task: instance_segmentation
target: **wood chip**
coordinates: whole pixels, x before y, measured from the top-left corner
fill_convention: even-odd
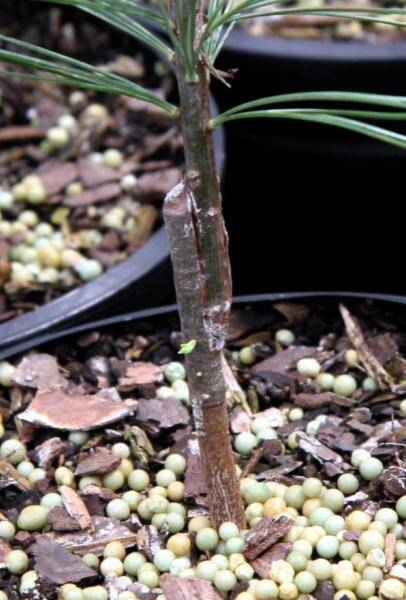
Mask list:
[[[63,191],[66,186],[78,178],[79,171],[77,165],[72,162],[66,162],[62,163],[56,160],[44,163],[38,173],[49,197],[58,194]]]
[[[77,466],[75,470],[75,475],[79,476],[92,475],[103,475],[112,471],[117,468],[121,461],[121,457],[115,456],[109,452],[96,451],[96,452],[83,459]]]
[[[364,367],[368,375],[375,380],[381,390],[385,390],[393,386],[395,382],[376,357],[371,351],[366,342],[362,331],[358,323],[351,315],[347,308],[342,304],[340,304],[340,310],[345,326],[347,334],[358,353],[362,364]]]
[[[132,412],[130,407],[123,402],[115,390],[111,388],[102,391],[94,395],[88,395],[72,392],[67,394],[60,390],[42,390],[37,393],[26,411],[19,414],[19,419],[40,426],[71,431],[90,430],[125,418]]]
[[[58,437],[53,437],[38,445],[29,453],[30,458],[31,458],[36,462],[38,466],[45,469],[49,467],[68,447],[68,443],[63,441]]]
[[[8,554],[12,551],[11,547],[7,542],[0,538],[0,569],[4,569],[6,566],[6,561]]]
[[[82,530],[94,531],[94,526],[91,517],[85,504],[76,491],[69,487],[61,484],[58,489],[62,497],[63,504],[69,515],[78,522]]]
[[[328,462],[335,462],[339,464],[343,462],[343,460],[341,456],[320,442],[320,441],[313,437],[303,434],[298,437],[298,442],[301,449],[312,456],[316,460],[321,463]]]
[[[166,194],[170,190],[180,181],[180,172],[178,168],[170,168],[154,172],[149,172],[142,174],[139,178],[136,186],[133,191],[135,196],[144,200],[161,200]]]
[[[299,393],[294,396],[294,404],[303,408],[310,409],[315,409],[333,405],[336,405],[346,407],[352,407],[356,402],[350,398],[346,398],[330,392],[314,394],[310,393]]]
[[[153,363],[139,361],[128,366],[123,376],[119,380],[119,388],[128,391],[140,387],[156,383],[162,381],[163,377],[161,369]]]
[[[10,487],[15,487],[22,491],[32,490],[32,486],[26,478],[21,475],[13,465],[4,459],[0,459],[0,490]]]
[[[101,487],[97,485],[91,484],[87,484],[81,491],[81,496],[96,496],[102,500],[109,501],[115,498],[120,497],[115,492],[107,488]]]
[[[144,525],[137,533],[137,544],[139,551],[143,553],[151,562],[157,553],[164,548],[163,542],[159,535],[158,530],[154,525]]]
[[[395,548],[397,539],[395,533],[388,533],[385,537],[385,548],[384,546],[385,561],[384,572],[389,573],[393,566],[395,561]]]
[[[131,547],[136,543],[137,535],[117,520],[105,517],[97,516],[93,516],[92,520],[94,527],[94,532],[84,531],[62,534],[57,535],[53,533],[45,534],[45,536],[66,549],[82,555],[88,552],[93,552],[100,556],[102,555],[106,544],[112,541],[117,541],[122,543],[126,548]]]
[[[366,423],[363,423],[355,419],[351,419],[347,421],[347,425],[354,430],[362,433],[368,437],[370,437],[373,430],[372,426]]]
[[[74,531],[79,531],[81,528],[79,524],[75,519],[70,516],[64,507],[54,506],[48,513],[48,523],[53,531],[61,532]]]
[[[187,466],[184,479],[185,489],[185,498],[195,498],[199,496],[207,494],[207,488],[205,480],[202,462],[200,454],[198,441],[197,438],[192,438],[188,440],[186,448]]]
[[[392,335],[389,333],[384,333],[371,337],[370,336],[366,341],[369,348],[378,361],[383,365],[388,362],[392,360],[397,354],[399,350],[398,346]]]
[[[289,552],[291,551],[292,546],[292,542],[277,542],[266,551],[262,554],[256,558],[250,561],[251,566],[252,566],[257,574],[262,578],[269,578],[269,570],[273,562],[277,560],[284,560]]]
[[[282,314],[287,320],[287,324],[297,323],[301,323],[305,321],[309,315],[310,311],[309,307],[298,303],[280,302],[272,305],[272,308]]]
[[[252,417],[240,406],[236,406],[232,411],[229,416],[230,426],[231,431],[236,434],[243,432],[250,432],[251,430]]]
[[[120,180],[121,176],[120,172],[111,168],[101,165],[96,164],[95,162],[88,158],[81,158],[78,163],[79,171],[79,176],[85,188],[92,188],[108,183],[118,181]]]
[[[249,560],[255,559],[262,554],[283,536],[291,528],[293,521],[285,515],[280,515],[261,519],[245,536],[246,545],[243,551],[244,556]]]
[[[32,353],[21,360],[18,364],[13,376],[13,382],[22,386],[38,389],[53,388],[57,386],[66,387],[67,381],[60,372],[58,363],[55,357],[44,353]]]
[[[94,570],[89,568],[83,561],[59,545],[53,542],[43,535],[38,535],[35,539],[35,543],[29,548],[35,558],[35,570],[39,575],[56,584],[61,585],[68,583],[76,583],[96,576],[97,574]]]
[[[314,597],[318,600],[333,600],[335,593],[335,589],[333,583],[329,581],[323,581],[318,583],[317,587],[314,593]]]
[[[0,130],[0,143],[7,142],[16,142],[21,141],[25,142],[29,140],[39,139],[44,137],[46,133],[44,129],[30,126],[14,126],[2,127]]]
[[[179,401],[173,398],[165,399],[139,399],[136,416],[137,422],[141,424],[146,430],[152,433],[159,434],[161,430],[165,430],[189,424],[190,416],[186,407]]]
[[[259,375],[263,372],[270,371],[278,373],[286,374],[290,368],[296,364],[300,359],[312,356],[317,352],[317,348],[309,346],[294,346],[280,352],[254,365],[251,371],[254,375]]]
[[[121,193],[121,189],[119,185],[115,183],[108,183],[91,189],[89,189],[75,196],[68,196],[64,198],[63,203],[64,205],[72,208],[77,207],[89,206],[99,202],[103,202],[118,197]]]
[[[223,596],[214,587],[211,583],[205,580],[193,577],[191,578],[180,578],[169,574],[165,574],[160,577],[160,585],[167,600],[222,600]]]

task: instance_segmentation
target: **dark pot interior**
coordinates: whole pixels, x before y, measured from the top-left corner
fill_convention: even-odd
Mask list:
[[[230,238],[235,293],[256,293],[268,290],[340,290],[368,292],[404,293],[405,288],[397,266],[402,250],[402,226],[397,216],[397,191],[403,183],[402,170],[406,158],[403,150],[338,129],[320,125],[261,119],[230,122],[226,126],[228,166],[225,187],[225,209]],[[281,39],[255,38],[235,29],[219,61],[220,68],[240,68],[229,90],[217,82],[214,89],[221,111],[254,98],[289,92],[317,90],[343,90],[405,95],[406,42],[387,44],[293,41]],[[403,123],[387,122],[380,125],[402,131]]]

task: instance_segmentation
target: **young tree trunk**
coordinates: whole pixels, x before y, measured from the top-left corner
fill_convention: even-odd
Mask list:
[[[179,312],[185,341],[196,340],[197,344],[193,351],[186,356],[186,365],[196,428],[207,485],[209,506],[212,522],[216,527],[224,521],[232,521],[244,527],[244,513],[230,440],[226,398],[226,387],[222,364],[222,349],[225,342],[232,291],[227,237],[222,214],[219,181],[216,169],[213,140],[208,125],[210,118],[208,83],[204,66],[199,67],[197,81],[191,82],[187,81],[179,64],[176,70],[180,96],[181,124],[184,141],[186,167],[183,181],[166,196],[164,207],[164,216],[169,236]]]

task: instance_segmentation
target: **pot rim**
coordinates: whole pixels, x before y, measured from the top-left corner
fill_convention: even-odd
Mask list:
[[[0,349],[0,360],[2,360],[62,338],[88,331],[155,317],[170,314],[177,310],[177,304],[172,304],[152,308],[148,308],[77,325],[69,328],[54,331],[31,338],[5,349]],[[321,298],[328,298],[337,299],[342,298],[374,300],[400,305],[406,305],[406,296],[376,293],[340,291],[299,291],[295,292],[282,292],[245,295],[240,295],[233,298],[233,305],[264,303],[268,302],[272,303],[290,300]]]
[[[225,51],[235,53],[245,53],[258,56],[262,58],[273,57],[286,60],[305,61],[312,61],[320,63],[330,62],[337,63],[390,63],[406,61],[406,40],[393,42],[375,42],[320,40],[293,40],[280,37],[264,36],[253,36],[239,28],[235,27],[226,41],[224,47]]]

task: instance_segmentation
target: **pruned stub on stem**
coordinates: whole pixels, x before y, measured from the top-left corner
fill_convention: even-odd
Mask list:
[[[219,179],[217,174],[212,133],[210,129],[209,78],[203,55],[198,57],[194,77],[187,76],[181,57],[177,56],[175,71],[179,90],[181,126],[184,140],[185,164],[184,179],[165,198],[163,213],[169,236],[178,306],[184,340],[196,339],[196,345],[192,352],[186,356],[186,365],[196,428],[207,486],[209,508],[213,525],[217,526],[225,521],[232,521],[244,527],[244,513],[230,440],[226,398],[226,385],[222,363],[222,350],[225,343],[232,292],[228,245],[228,239],[223,220]]]

